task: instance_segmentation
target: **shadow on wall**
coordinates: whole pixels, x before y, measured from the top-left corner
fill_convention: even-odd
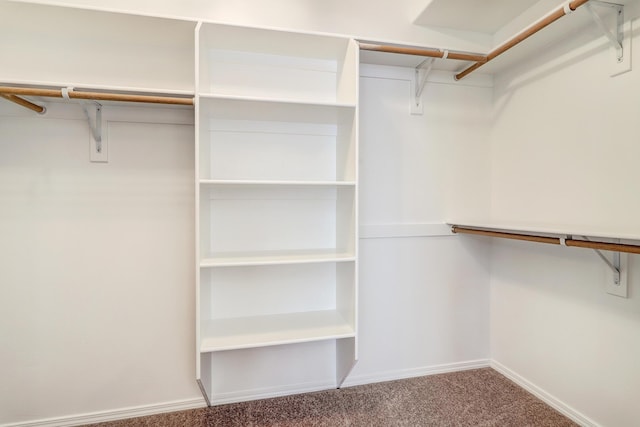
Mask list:
[[[555,298],[561,298],[572,305],[585,305],[596,307],[598,311],[606,310],[611,313],[640,321],[640,255],[629,254],[628,289],[628,299],[606,294],[605,283],[607,279],[607,267],[594,251],[580,248],[573,248],[497,239],[492,244],[492,284],[508,284],[513,287],[518,287],[524,293],[532,292],[551,295]],[[603,252],[607,256],[611,257],[609,252]]]
[[[594,41],[594,31],[568,35],[562,42],[554,45],[525,61],[519,62],[502,75],[498,75],[496,79],[496,94],[493,115],[494,122],[502,116],[502,112],[508,107],[513,94],[521,88],[549,77],[566,68],[584,61],[596,55],[606,53],[610,48],[610,42],[600,34]],[[635,39],[640,36],[640,22],[636,18],[632,23],[631,39]]]

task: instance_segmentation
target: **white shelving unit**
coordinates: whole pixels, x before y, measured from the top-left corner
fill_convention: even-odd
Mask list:
[[[357,360],[357,199],[357,109],[358,49],[355,41],[340,37],[202,23],[196,30],[196,70],[197,258],[198,350],[197,379],[210,402],[216,403],[216,373],[224,369],[217,365],[227,358],[214,356],[226,352],[252,351],[251,356],[276,345],[300,355],[296,346],[315,342],[334,347],[335,386],[339,387]]]

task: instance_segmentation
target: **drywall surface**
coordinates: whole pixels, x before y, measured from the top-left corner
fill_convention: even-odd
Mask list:
[[[412,115],[411,69],[365,65],[361,67],[360,92],[360,218],[362,236],[369,236],[371,228],[389,230],[385,237],[360,239],[360,360],[346,384],[352,384],[424,374],[443,369],[456,369],[468,362],[488,358],[489,279],[487,242],[447,235],[447,227],[442,225],[447,215],[463,206],[479,214],[486,213],[489,188],[488,161],[488,142],[491,87],[463,86],[450,83],[428,82],[423,95],[424,115]],[[442,235],[420,235],[402,237],[403,226],[441,224]]]
[[[610,78],[609,73],[615,62],[605,40],[595,26],[549,48],[540,57],[496,78],[495,119],[492,137],[492,213],[495,220],[516,221],[522,223],[570,224],[583,229],[615,229],[637,234],[640,230],[639,170],[637,164],[640,153],[638,138],[640,131],[640,73],[637,69],[640,42],[636,28],[633,40],[634,71]],[[639,420],[636,397],[640,392],[640,333],[640,263],[637,255],[630,255],[629,298],[624,299],[604,293],[606,266],[592,251],[495,240],[491,258],[491,352],[495,361],[572,410],[585,425],[636,426]]]
[[[177,111],[168,109],[152,112],[144,108],[104,107],[105,131],[110,163],[89,163],[89,129],[79,104],[47,102],[48,112],[43,117],[4,101],[0,106],[0,278],[2,293],[0,300],[0,379],[0,424],[44,419],[173,402],[197,404],[202,400],[195,382],[194,291],[194,200],[193,113],[188,109]]]
[[[110,161],[106,164],[89,163],[89,129],[78,104],[50,101],[47,116],[38,116],[6,102],[0,105],[0,254],[5,261],[0,272],[3,294],[0,304],[1,367],[0,424],[45,420],[93,420],[116,413],[131,415],[131,407],[149,411],[203,403],[195,383],[193,169],[193,131],[191,110],[104,107]],[[488,357],[489,280],[487,242],[448,236],[443,220],[454,205],[485,212],[488,189],[488,107],[491,101],[491,88],[432,83],[425,90],[425,115],[410,116],[410,81],[413,70],[402,69],[391,72],[375,71],[362,79],[361,143],[362,217],[367,226],[439,225],[441,236],[392,237],[363,239],[361,246],[360,362],[346,384],[350,385],[484,365]],[[274,388],[287,387],[286,376],[270,371]],[[317,366],[330,385],[333,371]],[[470,184],[474,194],[470,198],[457,191]],[[242,384],[231,384],[237,398],[242,400]],[[454,108],[463,99],[467,100],[467,109]]]
[[[168,0],[145,1],[117,0],[106,2],[99,0],[39,0],[34,3],[61,5],[173,17],[229,23],[239,25],[262,26],[303,31],[343,34],[362,39],[380,40],[457,50],[476,52],[488,51],[492,42],[491,36],[485,34],[443,29],[429,29],[413,24],[414,20],[424,7],[424,0],[402,0],[391,2],[378,2],[374,4],[366,0],[323,0],[272,0],[267,2],[259,0],[238,0],[234,1],[220,0],[203,1],[199,0],[183,0],[179,2]]]

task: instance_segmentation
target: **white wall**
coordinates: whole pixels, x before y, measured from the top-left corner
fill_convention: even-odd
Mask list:
[[[491,79],[482,78],[470,79],[463,85],[454,83],[450,75],[436,73],[424,90],[424,115],[411,115],[413,69],[362,65],[360,83],[360,123],[359,178],[361,235],[369,236],[360,240],[359,279],[359,362],[345,382],[345,386],[487,365],[489,354],[489,241],[461,239],[451,234],[444,222],[452,211],[463,209],[469,214],[487,215],[489,210],[489,139],[492,92]],[[214,374],[214,400],[226,402],[289,392],[331,387],[334,382],[333,343],[311,343],[304,345],[224,352],[213,356],[219,363]]]
[[[42,117],[5,101],[0,108],[0,280],[2,290],[0,300],[0,383],[0,424],[175,402],[181,405],[201,405],[201,398],[194,379],[194,201],[193,110],[104,107],[110,161],[106,164],[89,163],[89,128],[79,105],[47,101],[48,113]]]
[[[447,236],[448,230],[443,224],[450,212],[462,208],[481,216],[488,211],[489,178],[488,169],[489,158],[488,143],[492,87],[483,80],[481,85],[471,79],[465,86],[453,84],[452,79],[427,82],[423,95],[424,115],[410,115],[412,69],[363,65],[361,70],[360,89],[360,216],[362,236],[375,235],[372,229],[381,229],[388,237],[360,239],[360,360],[346,384],[352,384],[428,373],[440,369],[453,369],[478,360],[483,364],[489,354],[488,339],[488,241],[462,240],[454,236]],[[408,229],[414,232],[413,237],[399,237]],[[437,235],[426,236],[420,225]]]
[[[492,212],[494,219],[559,225],[568,224],[586,229],[613,229],[640,234],[637,158],[640,154],[638,135],[640,131],[640,73],[637,69],[616,77],[608,77],[613,60],[604,39],[594,26],[548,49],[543,55],[496,77],[495,114],[492,138]],[[491,258],[491,351],[493,360],[503,369],[518,376],[574,410],[583,423],[607,426],[637,426],[639,418],[636,399],[640,392],[640,333],[640,263],[637,255],[630,256],[629,299],[607,295],[604,290],[606,265],[591,251],[495,240]],[[633,41],[633,66],[637,68],[640,42],[636,28]]]
[[[191,110],[105,107],[110,155],[109,164],[88,163],[88,128],[78,105],[48,101],[49,113],[41,117],[6,102],[0,105],[0,233],[0,254],[5,261],[0,272],[3,294],[0,304],[1,368],[0,423],[78,416],[138,407],[153,410],[171,409],[171,405],[196,406],[203,403],[194,381],[195,347],[193,285],[193,119]],[[488,243],[442,236],[369,239],[362,241],[360,362],[347,385],[481,365],[488,359]],[[409,69],[369,73],[362,81],[362,214],[365,225],[442,224],[452,206],[465,206],[473,210],[488,211],[488,115],[491,98],[491,87],[427,83],[424,116],[410,116]],[[472,198],[460,191],[465,185],[473,189]],[[387,178],[382,184],[377,176],[385,169]],[[468,101],[465,110],[454,107],[463,100]],[[444,166],[441,159],[457,159]],[[274,387],[282,377],[274,376]]]

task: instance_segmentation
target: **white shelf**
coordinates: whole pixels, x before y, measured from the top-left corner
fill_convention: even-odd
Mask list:
[[[310,102],[271,98],[243,96],[234,96],[211,93],[197,93],[204,116],[218,119],[237,120],[253,120],[316,123],[337,123],[347,120],[351,120],[356,106],[352,103],[320,102]]]
[[[0,51],[7,57],[19,57],[20,61],[4,61],[0,70],[0,82],[9,82],[59,86],[63,84],[91,88],[121,88],[128,91],[150,91],[164,93],[193,93],[195,89],[194,80],[194,30],[197,22],[63,7],[10,2],[2,2],[3,25],[0,29]],[[61,46],[65,47],[65,55],[57,54]]]
[[[278,345],[354,337],[355,333],[353,327],[335,310],[309,312],[225,319],[206,320],[201,323],[200,353],[210,352],[253,348]]]
[[[491,220],[477,221],[468,221],[457,222],[449,219],[446,224],[464,227],[523,233],[535,233],[555,235],[564,235],[583,236],[606,239],[640,240],[640,232],[631,232],[617,227],[582,226],[571,224],[564,225],[560,224],[542,223],[526,223],[506,221],[495,221]]]
[[[197,95],[204,100],[235,101],[242,101],[254,103],[264,103],[269,104],[273,103],[303,106],[317,106],[336,107],[355,108],[356,104],[352,102],[318,101],[304,100],[298,100],[286,98],[272,97],[267,97],[244,95],[236,95],[214,92],[209,92],[200,90]]]
[[[309,186],[313,187],[316,186],[326,186],[330,187],[335,186],[354,186],[357,184],[353,181],[305,181],[263,180],[223,180],[201,179],[199,184],[206,186],[302,186],[300,187]]]
[[[195,97],[194,90],[185,90],[165,88],[123,86],[95,83],[90,84],[66,80],[64,81],[38,80],[12,79],[1,79],[2,85],[7,85],[21,87],[37,87],[58,89],[62,87],[73,87],[76,91],[109,92],[119,92],[127,94],[136,95],[163,96],[175,96],[189,98]],[[154,107],[163,107],[163,104],[154,104]],[[170,108],[175,108],[180,106],[175,105],[171,105]],[[109,101],[99,101],[103,103]],[[193,108],[191,105],[186,107]]]
[[[301,264],[340,262],[348,262],[355,261],[355,256],[353,253],[329,251],[297,251],[295,252],[273,252],[251,253],[232,253],[220,254],[216,256],[203,259],[200,262],[200,268],[211,267],[225,267],[248,266]]]

